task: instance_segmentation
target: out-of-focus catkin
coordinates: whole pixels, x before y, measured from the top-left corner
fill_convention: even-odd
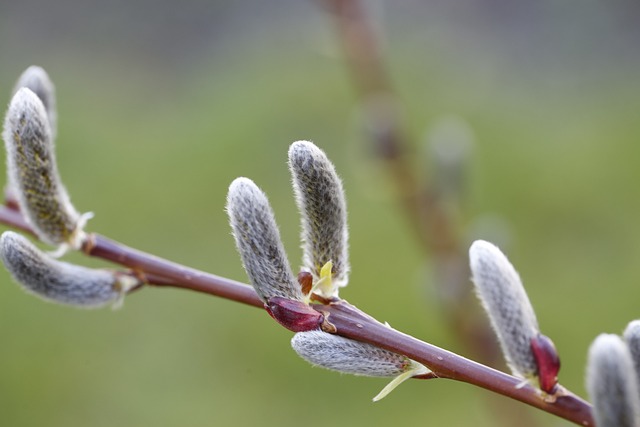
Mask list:
[[[7,152],[7,168],[10,186],[14,192],[23,215],[37,236],[44,242],[63,249],[69,247],[78,250],[86,236],[82,228],[91,214],[80,215],[70,201],[69,195],[61,181],[56,162],[52,133],[45,108],[40,98],[29,89],[23,87],[16,92],[10,104],[5,119],[3,136]]]
[[[589,349],[586,376],[586,386],[593,405],[594,418],[598,427],[638,427],[640,413],[639,409],[640,401],[631,354],[622,339],[616,335],[608,334],[601,334],[594,341]]]
[[[24,87],[29,89],[36,94],[43,104],[45,108],[51,130],[52,138],[55,139],[57,131],[57,114],[55,88],[53,83],[44,69],[38,66],[29,66],[21,75],[15,85],[13,91],[14,95],[20,89]]]

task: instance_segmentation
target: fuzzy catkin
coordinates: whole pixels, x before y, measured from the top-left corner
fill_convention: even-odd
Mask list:
[[[14,232],[4,232],[0,238],[0,258],[14,279],[27,291],[46,300],[86,308],[98,307],[117,301],[126,289],[116,273],[108,270],[92,269],[55,260],[38,249],[24,237]]]
[[[302,332],[298,333],[292,338],[291,345],[298,355],[308,362],[316,366],[340,372],[362,376],[383,377],[395,377],[407,371],[412,365],[411,360],[406,357],[374,346],[370,344],[360,342],[317,330],[317,331]]]
[[[46,112],[41,100],[29,88],[21,88],[14,95],[6,115],[3,136],[7,152],[7,168],[10,184],[16,194],[21,211],[39,238],[46,243],[56,246],[67,244],[77,249],[80,245],[81,223],[81,216],[70,203],[68,194],[60,179],[56,163],[52,135]]]
[[[245,269],[252,285],[262,300],[266,302],[273,297],[280,297],[301,301],[303,297],[299,286],[290,267],[273,213],[265,194],[249,178],[238,178],[230,184],[227,199],[227,209],[234,238]]]
[[[330,260],[333,264],[333,276],[334,292],[340,287],[347,285],[349,272],[347,214],[343,187],[333,165],[322,150],[309,141],[297,141],[292,144],[289,150],[289,163],[296,200],[302,219],[303,264],[313,275],[316,282],[320,277],[320,270]],[[327,297],[336,295],[323,295]]]
[[[638,390],[640,391],[640,320],[634,320],[628,324],[624,332],[623,337],[626,343],[631,355],[634,366],[637,385]]]
[[[539,329],[536,317],[518,274],[506,257],[498,248],[489,242],[478,240],[473,243],[469,251],[472,274],[472,279],[479,297],[489,317],[495,331],[508,364],[514,374],[522,378],[530,378],[536,375],[537,365],[531,347],[531,340],[539,334]]]
[[[586,378],[586,386],[593,405],[595,419],[597,427],[638,427],[638,422],[640,398],[635,377],[633,364],[629,350],[621,338],[611,334],[601,334],[594,341],[589,349]]]
[[[42,102],[46,111],[53,139],[55,139],[57,126],[57,113],[56,104],[55,87],[45,70],[38,66],[31,66],[22,73],[14,87],[13,93],[15,94],[20,88],[25,87],[34,92]]]

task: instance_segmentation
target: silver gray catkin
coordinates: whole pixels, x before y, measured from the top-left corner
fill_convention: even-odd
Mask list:
[[[43,103],[30,89],[23,87],[17,91],[11,102],[5,118],[3,136],[7,152],[7,168],[10,186],[15,192],[21,211],[39,239],[46,243],[59,247],[67,246],[78,250],[85,236],[82,229],[90,214],[80,215],[72,205],[67,192],[61,181],[57,167],[51,130]]]
[[[52,137],[54,140],[57,132],[57,111],[56,104],[55,87],[45,70],[38,66],[31,66],[22,73],[14,87],[13,93],[15,94],[20,88],[25,87],[34,92],[42,102],[46,110],[49,123],[51,129]]]
[[[313,365],[338,372],[362,376],[379,377],[395,377],[380,393],[372,399],[376,401],[381,400],[400,384],[404,381],[414,376],[432,373],[427,367],[402,355],[382,349],[370,344],[357,341],[324,332],[319,330],[304,332],[298,332],[291,340],[292,347],[300,357]]]
[[[594,418],[598,427],[638,427],[640,412],[638,407],[640,400],[635,375],[632,375],[634,368],[629,350],[621,338],[611,334],[601,334],[594,341],[589,349],[586,378],[586,386],[593,405]]]
[[[266,196],[250,179],[241,177],[234,180],[230,185],[227,198],[227,211],[236,245],[246,271],[252,285],[265,304],[271,297],[281,297],[301,301],[303,300],[302,293],[290,267],[273,213]]]
[[[508,364],[515,376],[528,379],[536,376],[537,366],[531,347],[531,340],[538,335],[539,329],[536,317],[518,274],[509,261],[499,249],[489,242],[478,240],[472,244],[469,252],[472,277],[478,295],[489,317],[495,331]]]
[[[634,320],[628,324],[623,334],[623,337],[626,343],[631,355],[635,370],[637,387],[640,392],[640,320]]]
[[[299,332],[292,338],[291,345],[298,355],[313,365],[339,372],[356,375],[376,377],[393,377],[401,374],[407,370],[411,364],[411,360],[406,357],[377,347],[370,344],[360,342],[324,332],[319,331]]]
[[[345,197],[343,187],[333,165],[322,150],[309,141],[296,141],[289,148],[289,163],[297,205],[301,213],[303,258],[304,267],[313,275],[315,283],[320,280],[322,267],[329,261],[333,263],[331,288],[328,292],[321,287],[316,290],[325,297],[337,296],[337,289],[347,285],[349,269],[347,215]]]
[[[83,308],[95,308],[119,301],[126,292],[139,283],[135,278],[108,270],[92,269],[56,260],[41,251],[21,235],[13,232],[4,232],[0,238],[0,258],[14,279],[27,291],[46,300]]]

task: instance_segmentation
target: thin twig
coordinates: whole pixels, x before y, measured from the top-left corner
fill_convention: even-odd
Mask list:
[[[335,333],[345,337],[369,343],[409,357],[429,367],[437,377],[466,382],[522,402],[580,425],[593,426],[591,407],[587,402],[568,392],[553,403],[546,401],[535,388],[528,385],[519,388],[522,380],[427,343],[393,329],[378,322],[345,301],[340,301],[329,305],[317,304],[312,305],[335,327]],[[152,284],[187,289],[232,300],[256,307],[264,306],[251,286],[236,281],[197,270],[151,255],[96,234],[92,234],[82,250],[88,255],[107,260],[131,269]],[[22,218],[19,211],[2,205],[0,209],[0,222],[30,232],[30,228]]]
[[[263,308],[263,304],[251,286],[236,281],[197,270],[145,253],[109,239],[98,234],[92,233],[87,240],[82,249],[85,254],[110,261],[130,268],[144,276],[148,284],[159,286],[173,286],[210,294],[245,304]]]

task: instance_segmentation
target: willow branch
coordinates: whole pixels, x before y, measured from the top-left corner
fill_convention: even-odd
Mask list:
[[[522,380],[470,360],[402,333],[382,324],[343,300],[329,304],[313,304],[314,308],[323,314],[335,328],[335,333],[345,337],[372,344],[409,357],[429,367],[437,377],[465,382],[522,402],[580,425],[593,426],[590,404],[569,392],[552,403],[544,400],[538,391],[530,386],[518,387]],[[231,300],[256,307],[263,307],[263,303],[249,285],[184,266],[132,248],[97,234],[92,234],[83,247],[85,254],[127,267],[144,279],[148,285],[172,287],[191,290]],[[0,209],[0,223],[31,232],[19,211],[3,205]]]

